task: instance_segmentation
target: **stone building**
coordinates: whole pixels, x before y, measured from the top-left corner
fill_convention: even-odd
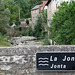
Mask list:
[[[43,9],[42,4],[41,5],[37,5],[33,8],[31,10],[31,14],[33,26],[32,28],[34,28],[34,26],[37,20],[37,16],[39,15],[42,10]]]
[[[42,0],[42,3],[39,5],[37,5],[31,9],[31,17],[32,21],[33,25],[32,23],[32,27],[34,30],[34,24],[35,26],[38,16],[38,15],[42,14],[42,10],[45,9],[43,10],[47,9],[47,6],[45,6],[48,1],[49,0]]]

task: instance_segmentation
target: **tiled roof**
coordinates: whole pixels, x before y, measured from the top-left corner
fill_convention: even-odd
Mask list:
[[[30,10],[40,9],[38,8],[42,5],[36,5],[35,7]]]
[[[43,1],[43,8],[47,5],[45,4],[49,1]]]

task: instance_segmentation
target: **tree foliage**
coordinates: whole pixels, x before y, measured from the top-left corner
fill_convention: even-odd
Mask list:
[[[64,45],[62,44],[66,45],[70,45],[74,44],[75,46],[75,1],[71,1],[70,3],[66,2],[61,3],[60,7],[58,7],[58,11],[56,12],[55,13],[53,17],[53,19],[51,23],[50,31],[51,33],[50,34],[50,38],[54,41],[57,43],[55,44]]]
[[[34,27],[34,36],[40,39],[46,38],[45,37],[46,33],[47,35],[47,30],[46,32],[44,26],[45,25],[47,25],[47,11],[43,11],[42,16],[41,14],[39,15],[35,26]],[[44,24],[44,25],[43,25],[43,24]]]
[[[34,27],[34,33],[35,35],[34,36],[38,38],[39,37],[40,37],[42,30],[42,20],[41,16],[39,16],[36,24]]]
[[[29,21],[30,20],[26,19],[26,24],[29,25]]]
[[[43,15],[42,20],[42,22],[46,24],[47,26],[47,10],[43,10],[43,14],[41,15]]]
[[[20,6],[20,11],[21,15],[20,13],[21,18],[30,18],[31,16],[31,9],[36,5],[41,3],[43,1],[39,0],[6,0],[7,4],[6,7],[9,8],[10,12],[11,12],[10,17],[11,17],[11,21],[14,20],[16,20],[16,16],[17,18],[19,14],[19,8]]]
[[[27,35],[29,36],[33,36],[33,31],[31,27],[29,27],[27,31]]]
[[[6,7],[5,9],[5,1],[1,0],[0,1],[0,33],[5,34],[6,33],[6,29],[5,31],[6,27],[8,27],[9,19],[10,21],[9,14],[10,12],[9,11]]]

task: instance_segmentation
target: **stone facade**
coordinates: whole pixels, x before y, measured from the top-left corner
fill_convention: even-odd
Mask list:
[[[37,17],[39,14],[39,7],[38,9],[31,11],[32,18],[32,22],[35,23],[36,23]]]
[[[39,14],[42,14],[40,13],[43,8],[42,5],[36,5],[35,7],[31,9],[31,14],[33,26],[32,27],[34,30],[34,25],[35,25]]]
[[[63,71],[59,72],[55,71],[56,72],[50,71],[37,71],[36,68],[36,53],[41,52],[49,52],[47,53],[54,52],[75,52],[75,45],[66,45],[68,46],[64,45],[60,46],[59,45],[53,46],[37,46],[31,45],[27,45],[23,47],[6,47],[2,48],[1,46],[0,51],[0,75],[75,75],[75,74],[74,70],[73,72],[63,72],[65,71],[61,72]]]

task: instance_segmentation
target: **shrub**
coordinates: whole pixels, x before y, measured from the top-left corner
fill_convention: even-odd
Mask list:
[[[21,25],[17,25],[19,26],[14,26],[15,29],[21,31],[22,31],[22,29]]]
[[[29,24],[29,20],[27,18],[26,23],[28,26]]]
[[[0,28],[0,33],[3,35],[7,34],[7,32],[5,28]]]
[[[21,33],[22,36],[33,36],[33,31],[31,27],[30,26],[27,30],[23,30]]]
[[[27,12],[25,15],[25,18],[30,18],[31,16],[31,12]]]
[[[23,30],[21,33],[22,36],[27,36],[27,30]]]
[[[19,31],[22,31],[22,27],[20,25],[19,27]]]
[[[9,46],[11,45],[7,38],[5,37],[7,36],[0,35],[0,47],[4,47]]]
[[[42,28],[43,30],[42,25],[42,20],[41,16],[38,16],[38,19],[36,25],[34,27],[34,36],[38,38],[41,36]]]
[[[27,33],[28,36],[33,36],[33,31],[31,27],[29,27]]]
[[[45,38],[44,42],[43,40],[43,45],[51,45],[48,39],[49,38]]]
[[[40,38],[41,36],[41,39],[44,39],[47,33],[47,31],[42,31],[41,34]]]
[[[9,42],[13,45],[15,43],[11,42]]]
[[[58,11],[56,12],[55,13],[52,20],[51,24],[50,33],[51,31],[50,35],[50,39],[51,39],[56,42],[57,45],[70,45],[74,44],[75,45],[74,41],[75,43],[75,12],[74,14],[75,10],[75,1],[70,1],[72,2],[67,3],[69,2],[63,2],[60,6],[59,8],[58,6]]]
[[[17,17],[15,23],[16,25],[20,25],[22,23],[19,21],[19,17]]]
[[[20,21],[16,21],[15,24],[16,25],[20,25],[21,24]]]
[[[13,24],[13,22],[9,22],[9,25],[12,26]]]
[[[38,39],[44,39],[46,34],[48,33],[45,31],[44,25],[48,24],[47,23],[47,11],[43,11],[43,14],[38,16],[38,18],[34,27],[34,32],[33,36],[34,36]]]

